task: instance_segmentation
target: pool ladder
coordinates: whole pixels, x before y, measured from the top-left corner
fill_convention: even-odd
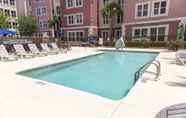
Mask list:
[[[151,61],[143,66],[137,71],[135,72],[135,76],[134,85],[136,83],[140,76],[142,70],[146,67],[148,66],[146,65],[150,65],[153,64],[156,68],[156,75],[154,80],[157,81],[161,73],[161,63],[157,60],[153,60],[155,61]]]
[[[157,60],[156,60],[152,63],[156,68],[156,75],[155,80],[157,81],[161,73],[161,63]]]

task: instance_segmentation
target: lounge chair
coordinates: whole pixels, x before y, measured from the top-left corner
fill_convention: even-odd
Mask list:
[[[0,60],[3,61],[13,61],[18,60],[18,57],[15,55],[9,54],[4,45],[0,45]]]
[[[57,54],[59,53],[55,50],[52,50],[49,48],[47,43],[42,43],[40,44],[42,48],[43,53],[44,52],[48,52],[46,53],[53,55],[53,54]]]
[[[28,46],[32,54],[35,54],[39,56],[47,56],[48,53],[47,52],[43,52],[39,51],[39,50],[36,45],[37,44],[28,44]]]
[[[180,50],[176,52],[176,61],[184,65],[186,62],[186,50]]]
[[[56,43],[51,43],[51,45],[52,49],[60,53],[64,53],[66,51],[58,47]]]
[[[19,57],[24,58],[31,58],[35,57],[35,55],[31,53],[27,53],[24,48],[22,44],[15,44],[13,45],[15,50],[16,50],[16,53]]]

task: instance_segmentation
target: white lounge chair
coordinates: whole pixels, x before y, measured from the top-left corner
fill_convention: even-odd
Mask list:
[[[42,48],[43,53],[44,52],[48,52],[46,53],[53,55],[54,54],[58,54],[58,52],[54,50],[52,50],[49,48],[47,43],[42,43],[40,44]]]
[[[28,44],[28,46],[32,54],[35,54],[39,56],[47,56],[47,52],[43,52],[39,51],[36,45],[37,44]]]
[[[176,52],[176,61],[179,62],[184,65],[186,62],[186,50],[180,50]]]
[[[0,60],[3,61],[11,61],[18,60],[17,56],[15,55],[13,55],[9,54],[4,45],[0,45]]]
[[[24,48],[22,44],[15,44],[13,45],[15,50],[16,50],[16,54],[20,57],[23,58],[33,58],[35,55],[31,53],[27,53]]]
[[[52,49],[60,53],[64,53],[66,51],[58,47],[56,43],[52,43],[50,44],[52,47]]]

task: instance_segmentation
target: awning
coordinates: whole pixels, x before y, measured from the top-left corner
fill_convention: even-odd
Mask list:
[[[4,35],[2,36],[7,35],[16,35],[16,32],[15,31],[7,30],[9,29],[0,28],[0,35]]]

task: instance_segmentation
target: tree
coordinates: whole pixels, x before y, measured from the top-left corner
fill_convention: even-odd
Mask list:
[[[37,22],[35,18],[30,16],[22,16],[18,17],[18,29],[20,33],[21,36],[32,36],[37,30]]]
[[[4,15],[4,14],[0,12],[0,28],[7,28],[8,26],[8,17]]]
[[[50,20],[49,21],[49,27],[54,28],[54,31],[58,32],[56,34],[58,38],[59,36],[60,27],[61,17],[60,16],[54,15],[52,19]]]
[[[110,40],[113,40],[114,32],[113,31],[114,23],[116,16],[116,15],[121,14],[123,17],[123,11],[120,5],[114,2],[112,2],[107,4],[101,9],[102,15],[103,16],[107,16],[109,19],[109,24],[110,24],[109,28],[110,36],[109,35]]]

